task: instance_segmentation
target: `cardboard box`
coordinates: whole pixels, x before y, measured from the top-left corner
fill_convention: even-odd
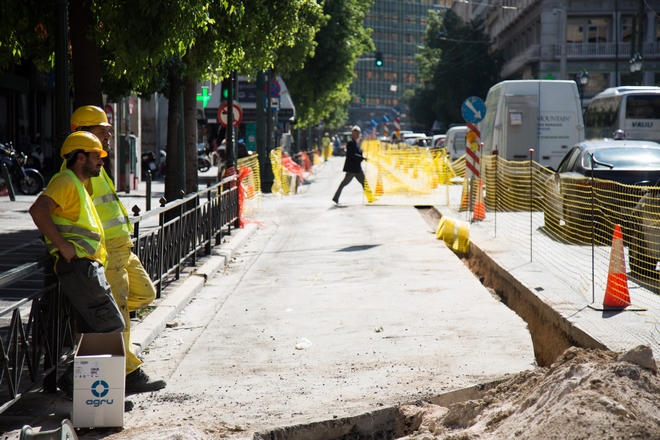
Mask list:
[[[125,355],[122,334],[118,333],[108,334],[89,333],[82,334],[74,358],[74,384],[72,420],[74,427],[122,427],[124,422],[125,372]]]

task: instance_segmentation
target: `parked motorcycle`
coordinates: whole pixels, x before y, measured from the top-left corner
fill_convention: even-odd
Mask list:
[[[143,179],[146,179],[146,172],[150,170],[152,178],[156,178],[158,174],[158,166],[157,166],[155,153],[152,151],[142,152],[141,159],[141,165],[142,175]]]
[[[32,168],[25,168],[26,158],[24,154],[13,149],[11,143],[5,144],[0,144],[0,169],[3,165],[7,167],[9,177],[14,187],[24,194],[29,195],[34,195],[39,193],[44,187],[44,179],[40,172]],[[0,190],[4,189],[8,186],[8,182],[6,182],[4,173],[0,173]]]
[[[204,143],[197,143],[198,157],[198,170],[201,172],[206,172],[211,168],[212,164],[211,159],[208,153]]]

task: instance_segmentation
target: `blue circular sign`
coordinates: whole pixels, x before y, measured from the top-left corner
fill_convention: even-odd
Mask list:
[[[483,120],[485,116],[486,112],[486,107],[484,102],[481,98],[474,96],[468,98],[463,102],[461,110],[462,115],[465,121],[471,123],[477,123]]]
[[[375,127],[378,126],[378,120],[376,118],[372,118],[370,122],[371,126]]]

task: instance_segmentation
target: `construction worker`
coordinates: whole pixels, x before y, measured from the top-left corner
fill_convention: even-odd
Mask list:
[[[166,381],[159,379],[152,379],[141,368],[142,363],[134,353],[130,338],[130,312],[144,308],[155,299],[156,291],[150,278],[137,256],[132,251],[133,245],[131,239],[132,228],[127,211],[119,199],[112,181],[103,168],[99,176],[90,178],[86,188],[92,199],[104,229],[108,260],[106,267],[106,276],[112,290],[112,293],[126,324],[123,334],[126,356],[126,394],[154,391],[166,387]],[[94,106],[82,106],[75,111],[71,117],[71,129],[77,132],[89,132],[98,138],[105,151],[109,151],[109,141],[112,137],[112,126],[108,121],[106,114],[101,108]]]
[[[332,153],[331,146],[331,141],[328,132],[325,132],[321,142],[322,144],[322,152],[324,160],[324,162],[327,162],[330,157]]]
[[[114,299],[105,275],[104,265],[107,257],[102,224],[92,201],[84,186],[91,178],[100,174],[103,163],[102,158],[107,155],[98,139],[90,133],[72,133],[65,141],[61,149],[61,157],[66,160],[66,168],[53,177],[46,188],[28,210],[35,224],[44,235],[48,252],[55,258],[55,271],[58,276],[63,291],[70,301],[75,312],[78,333],[119,333],[124,330],[125,321]],[[58,381],[58,385],[69,397],[73,397],[73,366],[71,365]]]

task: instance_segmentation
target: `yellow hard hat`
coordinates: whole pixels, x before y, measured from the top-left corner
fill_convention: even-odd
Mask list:
[[[88,105],[86,106],[82,106],[75,110],[70,119],[71,129],[74,132],[78,127],[99,126],[111,126],[108,121],[106,113],[100,108],[96,106]]]
[[[70,134],[65,140],[60,151],[60,155],[64,160],[72,152],[78,150],[82,150],[85,152],[91,152],[95,151],[99,153],[101,158],[106,157],[108,153],[103,148],[102,144],[96,136],[88,132],[80,131]]]

